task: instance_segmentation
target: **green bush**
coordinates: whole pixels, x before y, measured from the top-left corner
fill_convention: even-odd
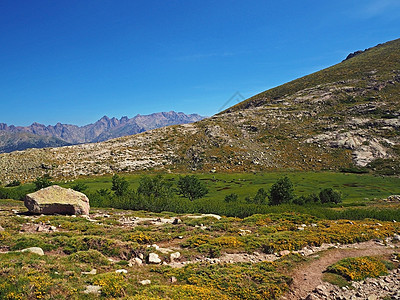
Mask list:
[[[225,196],[224,201],[227,202],[237,202],[238,200],[238,195],[234,193],[232,193],[230,194]]]
[[[84,251],[79,251],[75,253],[72,254],[68,257],[70,261],[74,262],[78,262],[91,264],[102,265],[109,265],[109,262],[107,258],[103,254],[96,250],[88,249],[90,250]]]
[[[128,193],[129,185],[129,184],[126,179],[119,176],[120,175],[115,174],[112,178],[112,186],[111,190],[113,190],[116,196],[123,196]]]
[[[294,190],[293,185],[289,178],[286,176],[284,176],[271,186],[269,193],[269,198],[270,202],[272,205],[276,205],[286,203],[291,203],[294,198]]]
[[[138,194],[146,196],[151,197],[151,196],[156,198],[160,197],[165,198],[169,198],[173,195],[172,188],[172,184],[166,180],[160,175],[159,175],[152,177],[146,176],[142,176],[139,181],[139,186],[137,190]]]
[[[48,174],[46,174],[41,177],[37,177],[35,181],[33,182],[35,186],[35,190],[39,190],[47,187],[52,185],[54,183],[51,181],[52,177]]]
[[[178,194],[179,194],[187,198],[192,201],[196,199],[200,198],[204,196],[208,193],[208,189],[206,187],[196,176],[192,175],[192,176],[187,175],[183,177],[181,176],[180,176],[177,184]]]
[[[333,203],[337,204],[341,202],[342,201],[342,197],[340,192],[332,189],[333,188],[326,188],[322,190],[321,191],[319,194],[319,198],[321,203]]]

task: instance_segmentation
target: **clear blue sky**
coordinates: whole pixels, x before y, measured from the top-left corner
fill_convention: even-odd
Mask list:
[[[66,123],[82,125],[93,122],[105,115],[118,117],[172,110],[212,116],[237,90],[246,98],[272,87],[340,62],[349,53],[400,37],[400,0],[344,0],[328,1],[306,0],[257,1],[199,0],[158,0],[137,1],[131,0],[82,0],[54,1],[2,0],[0,4],[0,122],[18,125],[28,125],[35,121],[44,124]]]

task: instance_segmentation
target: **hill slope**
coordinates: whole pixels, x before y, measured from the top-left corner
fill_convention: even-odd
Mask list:
[[[82,126],[58,123],[53,126],[47,126],[37,123],[24,127],[20,126],[16,126],[0,123],[0,153],[9,152],[31,148],[57,147],[61,146],[86,143],[99,142],[123,136],[131,135],[153,129],[175,124],[184,124],[199,121],[205,117],[195,114],[187,115],[181,112],[165,112],[155,113],[148,115],[138,115],[130,119],[126,116],[119,119],[105,116],[93,124]]]
[[[385,168],[385,172],[400,173],[400,98],[400,39],[373,48],[331,67],[259,94],[215,116],[193,124],[172,126],[96,144],[79,145],[54,149],[32,150],[0,155],[1,180],[9,181],[15,178],[29,180],[50,170],[42,168],[43,164],[54,166],[50,173],[56,177],[70,177],[84,175],[155,169],[180,172],[194,170],[205,172],[212,171],[230,172],[285,169],[296,170],[312,170],[331,169],[336,170],[346,167],[369,165],[376,169]]]

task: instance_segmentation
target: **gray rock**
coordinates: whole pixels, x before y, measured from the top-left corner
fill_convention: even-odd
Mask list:
[[[140,284],[143,285],[147,285],[151,284],[151,280],[147,280],[149,279],[140,281]]]
[[[125,269],[119,269],[114,272],[118,274],[124,273],[122,274],[126,274],[129,272]]]
[[[5,230],[0,224],[0,232]]]
[[[89,204],[89,200],[85,194],[69,189],[67,189],[54,185],[26,195],[24,203],[30,212],[38,214],[55,214],[84,215],[88,215],[90,207]]]
[[[34,253],[38,255],[43,256],[44,254],[44,252],[42,248],[38,247],[29,247],[31,248],[27,248],[20,251],[23,252],[29,252]]]

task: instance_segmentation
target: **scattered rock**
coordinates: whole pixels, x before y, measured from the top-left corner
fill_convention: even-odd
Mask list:
[[[129,261],[129,266],[132,267],[134,265],[141,266],[143,263],[142,259],[141,259],[137,257],[134,258]]]
[[[89,285],[87,286],[86,287],[86,288],[83,292],[86,294],[100,294],[101,292],[101,286],[97,285]]]
[[[172,262],[176,259],[177,259],[181,256],[180,252],[175,252],[171,254],[170,255],[170,261]]]
[[[400,202],[400,195],[393,195],[389,196],[386,200],[388,202]]]
[[[176,225],[182,223],[182,220],[178,218],[175,218],[172,223],[174,225]]]
[[[0,231],[4,231],[5,230],[0,224]]]
[[[169,278],[169,282],[172,283],[176,283],[177,282],[177,278],[174,276],[173,276]]]
[[[150,253],[148,258],[148,262],[153,264],[157,264],[161,263],[161,259],[160,259],[158,254],[154,253]]]
[[[285,256],[290,254],[291,252],[288,250],[283,250],[279,252],[279,256]]]
[[[155,244],[152,244],[151,247],[152,247],[156,250],[160,249],[159,248],[159,246]]]
[[[114,272],[118,274],[124,273],[122,274],[126,274],[129,272],[125,269],[119,269]]]
[[[24,202],[25,205],[31,213],[42,214],[55,214],[84,215],[89,214],[89,200],[85,194],[75,191],[72,189],[66,189],[56,185],[54,185],[26,195]]]
[[[93,269],[89,272],[81,272],[81,274],[86,275],[96,275],[97,274],[97,270],[95,269]]]
[[[147,280],[149,279],[140,281],[140,284],[143,285],[147,285],[151,284],[151,280]]]
[[[44,254],[44,252],[42,248],[38,247],[29,247],[31,248],[27,248],[20,251],[23,252],[29,252],[34,253],[38,255],[43,256]]]

